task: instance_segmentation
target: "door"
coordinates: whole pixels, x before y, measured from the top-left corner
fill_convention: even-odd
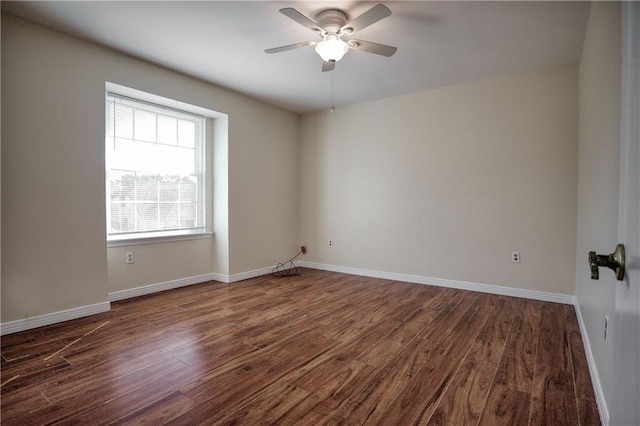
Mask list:
[[[623,2],[622,11],[622,85],[621,164],[618,241],[626,246],[626,273],[623,281],[616,281],[614,336],[613,398],[611,402],[610,425],[640,425],[640,123],[640,2]]]

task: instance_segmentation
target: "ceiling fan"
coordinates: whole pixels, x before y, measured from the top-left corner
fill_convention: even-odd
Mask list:
[[[319,41],[310,41],[273,48],[264,50],[267,54],[271,54],[299,48],[315,46],[315,51],[319,54],[323,61],[322,71],[332,71],[335,67],[335,63],[340,60],[349,49],[354,49],[389,57],[397,51],[396,47],[360,40],[351,39],[345,41],[341,37],[348,36],[369,26],[391,15],[391,11],[382,4],[378,4],[347,23],[347,16],[343,11],[336,9],[324,10],[318,14],[315,22],[293,8],[283,8],[278,11],[323,38]]]

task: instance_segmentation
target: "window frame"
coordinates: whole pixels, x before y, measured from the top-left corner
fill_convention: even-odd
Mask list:
[[[212,118],[216,118],[220,114],[210,110],[178,101],[112,83],[106,82],[104,100],[105,109],[104,113],[105,121],[104,137],[105,149],[105,210],[106,218],[105,229],[108,248],[123,246],[209,238],[212,236],[211,227],[212,196],[211,191],[212,160],[209,158],[212,147]],[[202,117],[202,142],[196,145],[196,156],[201,164],[202,183],[199,187],[198,196],[201,200],[198,214],[201,219],[201,226],[187,229],[145,231],[116,234],[111,234],[110,211],[111,201],[109,173],[110,167],[108,154],[109,144],[112,140],[108,133],[108,99],[110,95],[136,103],[145,104],[153,108],[158,108],[162,110],[171,110],[183,115]]]

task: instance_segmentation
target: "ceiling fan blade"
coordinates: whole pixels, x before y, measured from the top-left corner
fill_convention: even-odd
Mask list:
[[[323,28],[322,28],[316,23],[295,9],[293,8],[283,8],[278,11],[284,15],[295,21],[306,28],[312,31],[321,34],[325,33]]]
[[[307,41],[309,42],[304,42],[290,45],[282,46],[274,48],[266,49],[265,52],[269,54],[277,53],[294,49],[306,47],[313,46],[317,44],[315,41]]]
[[[350,22],[344,25],[340,30],[346,34],[349,34],[353,32],[359,31],[391,15],[391,11],[384,4],[378,4],[372,8],[357,17]]]
[[[331,71],[335,69],[335,61],[323,61],[322,69],[322,73],[323,72]]]
[[[397,47],[390,46],[367,41],[357,40],[349,40],[348,44],[350,48],[384,56],[390,57],[396,53]]]

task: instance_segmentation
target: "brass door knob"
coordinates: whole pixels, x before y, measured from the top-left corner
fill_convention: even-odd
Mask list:
[[[617,281],[621,281],[624,279],[625,271],[625,250],[623,244],[618,244],[614,252],[608,255],[600,255],[593,251],[589,252],[589,261],[591,272],[591,278],[595,280],[599,280],[599,267],[601,266],[610,268],[615,272]]]

